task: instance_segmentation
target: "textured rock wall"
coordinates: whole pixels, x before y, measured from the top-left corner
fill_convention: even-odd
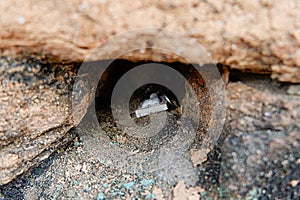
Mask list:
[[[76,65],[64,65],[46,64],[33,59],[24,59],[12,60],[9,58],[1,58],[0,61],[0,117],[0,184],[6,183],[33,165],[46,158],[60,145],[65,143],[72,137],[65,134],[78,123],[72,119],[71,113],[72,107],[71,103],[72,85],[72,75],[76,70]],[[85,114],[78,114],[82,116]]]
[[[189,37],[194,38],[209,52],[215,61],[237,69],[259,73],[271,73],[272,77],[281,81],[292,82],[300,82],[300,0],[291,0],[284,2],[278,0],[270,1],[266,0],[224,1],[213,0],[201,1],[196,0],[178,1],[155,1],[145,0],[136,2],[128,1],[96,1],[96,0],[64,2],[51,1],[45,2],[31,0],[26,2],[2,0],[0,10],[1,14],[0,27],[0,47],[2,54],[11,56],[20,54],[35,55],[51,55],[55,60],[82,61],[93,48],[100,45],[105,45],[108,38],[116,34],[142,27],[158,27],[177,31]],[[137,52],[124,57],[130,60],[149,60],[162,61],[160,57],[151,51],[143,54]],[[93,60],[114,59],[114,55],[107,52],[100,56],[89,58]],[[145,41],[144,35],[130,36],[126,39]],[[116,44],[120,50],[127,47],[128,42]],[[166,57],[163,61],[181,60],[177,57]],[[171,39],[170,43],[182,43]],[[147,47],[147,43],[141,43],[142,47]],[[196,56],[193,61],[200,62]]]
[[[223,145],[223,155],[222,160],[224,161],[222,181],[230,197],[236,199],[243,199],[247,196],[251,196],[251,190],[264,188],[266,190],[265,195],[281,198],[297,198],[299,187],[292,184],[292,180],[298,179],[299,170],[299,163],[293,162],[293,158],[299,158],[300,140],[300,96],[295,93],[290,93],[292,86],[288,87],[277,82],[273,82],[267,79],[250,79],[247,77],[238,82],[229,83],[227,87],[227,100],[228,104],[227,109],[227,121],[226,125],[229,134]],[[250,199],[255,197],[249,197]]]

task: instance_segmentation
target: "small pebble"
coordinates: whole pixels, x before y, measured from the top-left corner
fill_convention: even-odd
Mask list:
[[[292,180],[290,183],[292,187],[296,187],[298,185],[299,181],[300,180]]]
[[[109,184],[105,183],[101,185],[105,188],[109,187],[108,186],[108,185]]]
[[[99,192],[97,196],[97,200],[103,200],[104,198],[104,194],[101,192]]]
[[[80,142],[75,142],[74,145],[76,147],[78,147],[80,144]]]
[[[87,186],[86,186],[84,190],[86,192],[87,192],[91,191],[91,187]]]
[[[155,196],[152,194],[146,194],[145,199],[155,199]]]
[[[56,187],[56,191],[60,191],[62,188],[62,186],[61,185],[57,185]]]
[[[129,190],[130,189],[135,185],[135,182],[130,182],[123,184],[123,186],[124,188]]]
[[[146,187],[155,183],[156,182],[152,179],[142,179],[140,183],[142,184],[142,186]]]

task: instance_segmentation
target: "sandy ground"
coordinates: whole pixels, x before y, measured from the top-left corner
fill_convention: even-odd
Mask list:
[[[198,170],[198,187],[194,187],[196,192],[192,193],[186,190],[179,190],[180,195],[183,192],[188,193],[189,199],[287,199],[300,199],[300,193],[300,147],[299,132],[287,135],[281,132],[268,131],[262,132],[256,132],[252,134],[247,134],[239,132],[229,135],[222,145],[209,154],[208,158]],[[41,164],[7,185],[1,187],[1,199],[116,199],[171,199],[178,198],[178,190],[172,185],[160,180],[151,173],[121,170],[95,159],[96,156],[86,151],[85,143],[77,137],[67,148],[60,150]],[[91,127],[90,131],[98,131]],[[74,130],[72,134],[78,134]],[[98,146],[92,148],[102,148]]]
[[[92,123],[86,124],[69,132],[75,139],[65,147],[57,151],[49,158],[8,184],[0,187],[0,199],[133,199],[267,199],[300,199],[300,131],[294,126],[291,132],[268,127],[250,132],[245,132],[235,129],[227,133],[227,137],[220,138],[218,145],[208,155],[203,161],[202,165],[198,166],[196,172],[192,177],[188,162],[179,159],[174,161],[167,171],[162,171],[151,173],[146,170],[135,170],[127,165],[123,168],[116,163],[98,158],[102,151],[114,156],[114,147],[119,147],[123,145],[116,135],[118,131],[108,120],[99,127]],[[147,142],[128,141],[125,145],[141,148],[151,153],[155,145],[144,146]],[[112,148],[106,148],[105,143],[97,142],[96,138],[106,132],[110,132],[111,136],[110,144]],[[196,180],[196,184],[188,189],[182,184],[179,177],[187,181]],[[258,88],[266,83],[261,79],[261,85],[256,82],[243,81],[249,86]],[[172,138],[175,134],[169,134],[173,129],[166,128],[162,133],[161,137]],[[177,119],[171,117],[167,126],[174,127]],[[177,177],[171,176],[167,173],[175,173]],[[141,153],[141,157],[150,155]],[[93,134],[97,137],[89,137]],[[157,139],[155,142],[160,143]]]

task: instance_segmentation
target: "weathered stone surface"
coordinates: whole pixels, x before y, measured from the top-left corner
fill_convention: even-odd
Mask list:
[[[74,122],[71,113],[72,107],[71,102],[72,86],[71,81],[76,67],[71,65],[65,66],[54,64],[46,64],[41,61],[27,59],[23,60],[12,60],[8,58],[0,58],[0,70],[1,74],[0,79],[0,135],[0,184],[6,183],[41,160],[47,158],[57,147],[71,139],[71,135],[65,135],[69,130],[77,124],[84,115],[84,113],[79,113],[80,117]]]
[[[31,55],[37,55],[46,54],[59,61],[63,60],[72,61],[82,61],[93,48],[101,45],[105,46],[108,38],[116,34],[142,27],[158,27],[177,31],[191,38],[195,38],[211,55],[216,62],[223,63],[239,70],[272,74],[272,78],[288,82],[300,82],[300,11],[300,2],[290,0],[284,3],[278,0],[272,1],[247,0],[238,2],[229,0],[221,2],[217,0],[199,1],[194,0],[182,1],[155,1],[145,0],[136,2],[128,1],[98,1],[94,0],[65,2],[43,2],[30,0],[25,2],[1,0],[1,11],[0,27],[0,47],[2,54],[11,56],[20,54]],[[155,52],[147,51],[142,53],[136,52],[123,57],[130,60],[180,61],[179,57],[174,56],[164,57],[158,56]],[[141,48],[149,47],[149,44],[154,43],[155,37],[146,43],[146,34],[134,35],[129,34],[127,40],[141,43]],[[118,47],[113,54],[105,53],[96,57],[91,57],[92,60],[113,59],[120,49],[127,48],[128,42],[114,44]],[[167,42],[176,43],[180,46],[184,46],[181,41],[177,41],[167,36]],[[196,56],[194,62],[201,62]]]
[[[291,180],[298,180],[299,174],[299,166],[296,162],[300,155],[300,96],[295,94],[293,95],[287,93],[287,87],[268,80],[249,80],[244,82],[228,83],[227,90],[228,113],[227,120],[228,136],[223,144],[223,159],[224,164],[223,168],[222,183],[230,197],[234,199],[245,199],[245,197],[252,199],[256,196],[265,196],[282,199],[289,198],[293,199],[298,197],[299,186],[291,186]]]
[[[251,1],[235,2],[228,0],[221,2],[216,0],[202,1],[168,1],[110,2],[89,0],[84,2],[65,2],[61,3],[53,2],[28,1],[24,2],[0,0],[0,49],[3,57],[0,63],[0,185],[8,182],[36,163],[50,155],[54,150],[72,138],[67,132],[79,123],[85,112],[90,99],[89,95],[85,96],[74,116],[71,99],[72,81],[77,70],[75,64],[63,64],[63,61],[72,62],[82,62],[92,49],[100,45],[105,47],[110,36],[136,28],[154,26],[178,31],[190,38],[195,38],[211,55],[216,62],[226,64],[232,69],[257,73],[269,73],[271,77],[280,81],[300,83],[300,22],[299,1],[292,1],[285,3],[278,1]],[[273,128],[289,132],[299,124],[299,98],[293,96],[298,93],[291,89],[293,98],[282,99],[265,91],[261,92],[237,83],[231,83],[227,88],[228,94],[228,128],[232,130],[254,131],[258,129]],[[165,36],[165,40],[156,40],[157,32],[153,31],[146,34],[140,32],[134,35],[128,34],[126,40],[139,44],[143,50],[152,44],[175,43],[179,46],[188,47],[184,42],[169,34]],[[132,61],[147,60],[172,62],[176,61],[187,62],[173,55],[164,55],[148,49],[144,51],[136,51],[121,57]],[[108,59],[113,59],[131,44],[127,42],[120,43],[114,42],[115,51],[89,57],[88,61]],[[24,60],[13,60],[21,55],[28,58]],[[191,62],[200,62],[199,57],[194,56]],[[85,94],[84,86],[80,86],[78,92]],[[186,53],[194,55],[191,48],[187,48]],[[47,61],[43,63],[43,55],[47,55]],[[33,61],[27,57],[34,57]]]
[[[249,133],[262,130],[272,130],[287,133],[300,129],[300,117],[299,113],[300,103],[300,96],[296,95],[289,95],[285,89],[280,89],[279,85],[272,86],[275,91],[270,90],[271,86],[270,83],[266,87],[266,82],[262,83],[256,83],[253,85],[247,85],[237,82],[239,83],[231,83],[227,86],[228,120],[227,126],[230,127],[231,132],[241,131]]]

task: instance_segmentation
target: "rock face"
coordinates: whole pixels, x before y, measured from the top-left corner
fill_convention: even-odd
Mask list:
[[[289,1],[284,4],[280,1],[249,0],[238,2],[227,0],[221,2],[217,0],[199,1],[195,0],[181,1],[155,1],[145,0],[137,2],[125,1],[115,2],[90,0],[83,2],[62,2],[64,3],[29,1],[23,2],[15,1],[1,1],[0,42],[0,47],[2,54],[10,56],[23,54],[30,55],[48,55],[59,61],[63,60],[72,61],[83,61],[91,50],[100,45],[105,46],[107,39],[116,34],[142,27],[158,27],[177,31],[189,37],[194,38],[208,51],[216,62],[222,63],[236,69],[258,73],[268,73],[280,81],[293,82],[300,82],[300,11],[300,1]],[[123,57],[130,60],[176,61],[181,59],[176,57],[162,58],[150,51],[144,54],[136,53]],[[89,58],[93,60],[114,59],[113,55],[109,53]],[[144,34],[135,36],[130,35],[123,39],[145,41]],[[119,49],[127,48],[128,42],[115,44]],[[143,42],[141,47],[146,48],[154,41]],[[176,43],[181,46],[181,41],[171,40],[167,42]],[[202,62],[195,58],[194,62]]]
[[[67,65],[62,66],[55,64],[46,64],[33,59],[19,60],[11,60],[8,58],[0,58],[0,69],[1,73],[0,80],[0,117],[0,184],[6,183],[39,161],[48,157],[58,146],[67,142],[73,136],[65,134],[76,124],[70,115],[71,111],[71,98],[72,86],[71,82],[75,66]]]
[[[300,96],[288,94],[288,87],[266,79],[265,80],[257,78],[250,80],[249,77],[240,79],[241,82],[229,83],[227,87],[228,94],[227,99],[228,104],[227,111],[227,126],[230,130],[222,148],[224,165],[223,170],[222,182],[231,198],[238,199],[244,199],[246,196],[252,199],[251,195],[262,196],[269,196],[281,198],[297,198],[298,194],[299,186],[292,186],[291,181],[298,178],[299,170],[299,165],[295,162],[300,155],[299,151],[300,147]]]
[[[117,40],[114,44],[115,49],[105,52],[100,55],[95,54],[87,58],[90,51],[99,46],[105,47],[108,43],[108,38],[116,34],[137,28],[153,26],[177,31],[189,38],[195,38],[209,53],[216,62],[225,64],[231,69],[262,74],[268,74],[273,78],[283,82],[300,83],[300,11],[300,1],[292,1],[288,3],[264,1],[251,1],[235,2],[228,0],[221,2],[217,0],[201,1],[168,1],[110,2],[89,0],[84,2],[65,2],[58,4],[54,1],[44,2],[30,0],[25,2],[9,1],[0,1],[0,49],[2,56],[0,62],[0,185],[7,183],[33,165],[46,158],[56,149],[73,138],[69,130],[77,125],[84,115],[90,99],[88,94],[76,111],[76,116],[72,115],[72,99],[73,82],[80,62],[113,59],[131,44],[127,41],[133,41],[146,51],[138,51],[118,57],[132,61],[140,61],[144,60],[170,62],[178,61],[188,62],[177,56],[161,55],[149,48],[154,44],[170,43],[179,46],[187,46],[183,41],[174,39],[171,34],[161,36],[167,40],[157,40],[156,36],[160,30],[152,31],[146,35],[142,32],[126,35],[124,43]],[[254,118],[251,114],[257,112],[236,104],[248,101],[250,91],[230,84],[227,88],[231,96],[227,99],[229,112],[252,116],[246,120],[235,123],[229,123],[229,129],[256,130],[253,124],[258,123],[261,118],[254,122]],[[193,56],[190,62],[197,63],[204,61],[194,53],[193,49],[189,48],[185,52]],[[298,112],[294,113],[284,112],[286,118],[299,120]],[[263,94],[267,97],[254,99],[261,104],[269,98],[269,94]],[[74,91],[84,95],[88,93],[83,86]],[[297,106],[285,108],[290,111],[297,110]],[[277,126],[276,121],[270,120],[270,126]],[[243,120],[240,116],[232,114],[232,118]],[[298,121],[287,121],[286,124],[297,124]],[[296,90],[291,88],[292,95],[297,92],[297,85]],[[235,98],[231,95],[241,94]]]

